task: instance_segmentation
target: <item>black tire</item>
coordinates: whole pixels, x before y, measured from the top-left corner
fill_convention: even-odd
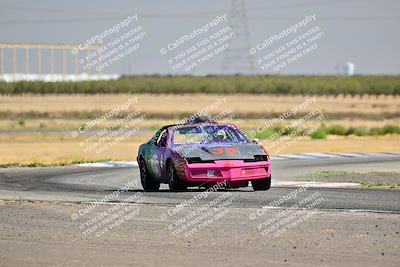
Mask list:
[[[153,177],[150,175],[148,171],[145,163],[143,159],[140,159],[139,163],[140,173],[140,177],[142,186],[145,192],[146,191],[158,191],[160,187],[160,182],[155,181]]]
[[[177,176],[176,171],[172,162],[169,162],[168,165],[168,178],[170,191],[183,191],[187,190],[187,184],[181,179]]]
[[[270,177],[266,179],[260,179],[251,181],[254,191],[265,191],[270,189],[271,185],[271,179]]]

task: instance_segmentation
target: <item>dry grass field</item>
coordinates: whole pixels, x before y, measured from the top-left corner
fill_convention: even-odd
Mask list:
[[[226,97],[226,103],[220,105],[211,111],[217,113],[229,109],[240,114],[270,112],[284,112],[300,104],[308,98],[307,96],[252,95],[243,94],[227,95],[218,95],[200,94],[192,95],[188,94],[176,95],[152,95],[148,94],[140,95],[127,95],[42,95],[0,96],[0,111],[17,112],[27,112],[31,111],[55,113],[60,112],[66,112],[89,111],[97,110],[102,111],[109,111],[133,97],[137,97],[137,104],[129,106],[131,111],[139,107],[146,113],[194,113],[199,111],[214,103],[219,99]],[[384,96],[378,97],[365,95],[352,97],[348,96],[315,96],[315,105],[309,106],[304,111],[312,110],[317,107],[326,112],[335,112],[342,113],[355,112],[365,114],[377,114],[387,112],[400,112],[400,96]]]
[[[44,95],[0,96],[0,130],[52,129],[67,130],[75,129],[92,118],[100,116],[106,112],[116,108],[130,99],[136,98],[138,103],[129,105],[127,109],[120,111],[126,114],[139,108],[147,115],[147,120],[140,124],[146,128],[156,128],[166,123],[174,123],[186,116],[203,110],[208,107],[211,114],[216,114],[229,110],[235,117],[235,121],[239,126],[247,128],[262,126],[266,117],[276,117],[289,110],[294,108],[304,102],[309,97],[305,96],[251,95],[242,94],[238,95],[208,95],[204,94],[192,95],[154,95],[146,94],[144,95]],[[317,109],[321,110],[324,114],[326,124],[337,124],[347,127],[351,126],[360,127],[381,127],[387,124],[400,125],[400,96],[383,96],[379,97],[366,95],[353,97],[315,96],[315,103],[310,104],[300,111],[304,113]],[[97,125],[98,129],[105,127],[111,121],[106,121]],[[226,97],[226,102],[213,106],[218,100]],[[31,114],[40,114],[35,117]]]
[[[20,120],[6,119],[4,120],[0,120],[0,131],[6,132],[13,131],[70,131],[78,129],[86,121],[73,119],[28,119],[24,120],[24,124],[20,126]],[[376,120],[356,119],[328,120],[324,121],[326,126],[334,125],[341,125],[345,127],[365,127],[369,128],[376,127],[382,127],[387,124],[400,125],[400,118],[395,119]],[[164,125],[174,124],[178,120],[168,119],[149,119],[140,123],[140,127],[143,128],[153,130],[161,128]],[[244,129],[262,127],[266,121],[266,119],[234,119],[229,121]],[[102,129],[112,124],[116,120],[109,120],[98,124],[95,128]],[[281,124],[287,124],[286,122]]]
[[[123,160],[135,160],[138,146],[150,137],[156,129],[166,124],[176,123],[183,114],[193,114],[213,105],[218,100],[225,96],[200,94],[196,95],[154,95],[147,94],[143,95],[42,95],[0,96],[0,151],[0,163],[15,162],[19,163],[42,162],[49,163],[78,160],[100,160],[104,159]],[[145,129],[142,133],[126,139],[113,145],[108,149],[100,153],[83,151],[79,143],[85,139],[71,137],[71,131],[75,130],[90,120],[89,118],[63,117],[66,113],[87,112],[96,112],[102,114],[115,108],[133,97],[137,97],[137,104],[131,105],[125,112],[133,111],[139,108],[146,114],[157,115],[140,123],[140,128]],[[328,114],[345,114],[339,118],[325,116],[324,125],[338,124],[347,127],[381,127],[388,124],[400,125],[400,96],[377,97],[364,95],[366,96],[347,97],[319,96],[315,97],[315,103],[306,107],[303,112],[319,109]],[[241,128],[248,129],[262,126],[267,120],[262,118],[265,113],[281,114],[304,102],[308,97],[302,96],[255,95],[238,94],[226,96],[226,102],[221,104],[210,110],[213,115],[228,109],[240,117],[232,121]],[[400,135],[387,135],[383,136],[358,137],[354,136],[330,136],[325,140],[304,139],[284,149],[280,154],[289,153],[324,152],[371,152],[400,151]],[[45,113],[47,117],[41,118],[18,117],[22,114],[28,114],[33,113]],[[99,129],[108,127],[114,120],[110,119],[100,123],[95,128]],[[164,114],[177,115],[165,118]],[[387,118],[388,113],[393,115]]]
[[[37,162],[52,163],[79,160],[101,160],[105,159],[122,160],[135,160],[138,148],[142,142],[138,141],[136,137],[127,139],[122,142],[116,143],[106,150],[99,153],[93,151],[85,152],[80,145],[80,141],[69,139],[61,140],[63,137],[43,136],[36,138],[26,136],[22,138],[15,138],[8,140],[4,136],[0,140],[0,163],[26,163]],[[341,137],[329,138],[325,140],[319,140],[305,139],[295,143],[282,151],[278,154],[317,152],[337,153],[354,152],[373,152],[400,151],[400,140],[398,136],[362,137]],[[147,135],[143,140],[147,140]]]

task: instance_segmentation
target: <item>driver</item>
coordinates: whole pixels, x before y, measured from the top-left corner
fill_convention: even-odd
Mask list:
[[[225,131],[221,130],[220,130],[216,132],[214,136],[214,140],[219,142],[224,141],[227,139]]]

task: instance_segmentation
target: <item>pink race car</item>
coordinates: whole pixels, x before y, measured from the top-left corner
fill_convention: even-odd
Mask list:
[[[147,143],[140,145],[137,159],[139,164],[141,182],[145,191],[152,191],[159,190],[160,183],[168,183],[171,191],[180,191],[185,190],[190,186],[210,187],[219,182],[226,182],[226,186],[231,188],[246,187],[251,180],[253,190],[268,190],[271,185],[271,163],[268,155],[262,146],[249,140],[236,126],[229,124],[221,124],[206,122],[163,126]]]

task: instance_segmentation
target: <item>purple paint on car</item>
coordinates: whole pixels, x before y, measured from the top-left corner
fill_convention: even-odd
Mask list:
[[[224,180],[227,186],[233,188],[246,187],[250,181],[254,190],[269,190],[271,183],[271,163],[268,155],[262,146],[249,140],[241,130],[234,125],[230,124],[206,123],[202,122],[188,124],[164,126],[146,143],[139,146],[138,159],[143,188],[147,191],[159,190],[160,184],[165,183],[169,184],[170,190],[175,191],[185,190],[191,186],[209,187]]]

